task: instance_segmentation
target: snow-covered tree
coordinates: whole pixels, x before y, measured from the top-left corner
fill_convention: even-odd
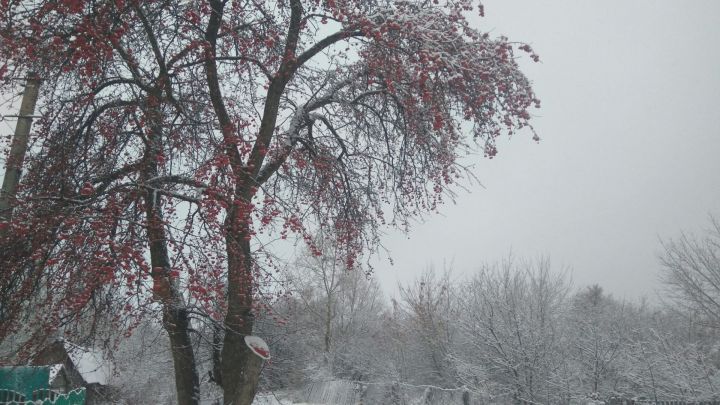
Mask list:
[[[319,362],[331,375],[359,380],[368,378],[374,372],[372,350],[379,331],[383,314],[386,310],[384,296],[375,280],[360,268],[349,269],[344,259],[339,253],[336,245],[327,239],[318,238],[315,244],[318,250],[308,252],[297,260],[291,272],[291,283],[294,296],[302,301],[304,314],[303,318],[313,339],[309,342],[314,349],[309,362]]]
[[[629,333],[628,316],[625,304],[617,301],[603,291],[602,287],[596,284],[586,288],[575,295],[571,301],[567,319],[567,340],[571,346],[568,352],[574,370],[572,383],[578,394],[598,393],[602,396],[612,392],[617,381],[618,360]]]
[[[157,1],[117,0],[11,0],[0,2],[0,79],[35,71],[43,81],[34,133],[19,194],[12,198],[12,218],[0,224],[6,233],[0,251],[0,290],[13,295],[0,328],[0,338],[10,333],[28,298],[40,290],[47,292],[34,314],[38,337],[87,313],[117,322],[117,328],[126,333],[157,306],[169,339],[179,404],[197,404],[200,380],[190,333],[193,320],[203,317],[220,322],[224,331],[216,381],[223,387],[225,404],[250,404],[257,389],[259,365],[244,342],[264,301],[257,298],[268,282],[271,264],[262,241],[295,234],[312,246],[310,235],[318,228],[328,229],[351,268],[362,250],[377,243],[380,227],[390,225],[405,228],[412,217],[435,209],[465,174],[458,161],[474,144],[489,157],[496,156],[496,137],[528,126],[529,108],[539,104],[516,61],[517,50],[538,59],[529,46],[490,36],[470,26],[464,13],[483,8],[472,0],[447,1],[290,0],[278,2],[249,0]]]
[[[660,257],[663,272],[662,279],[667,288],[667,293],[675,299],[675,303],[684,306],[687,310],[700,312],[713,327],[720,327],[720,221],[711,217],[710,227],[702,236],[696,236],[684,233],[676,239],[672,239],[662,242],[663,252]]]
[[[401,311],[399,321],[404,332],[405,348],[405,367],[409,368],[405,374],[415,384],[430,384],[442,387],[456,387],[458,382],[452,359],[456,336],[456,320],[459,313],[459,304],[456,290],[451,282],[451,272],[447,270],[441,274],[437,274],[433,268],[428,268],[412,283],[400,287]]]
[[[548,260],[539,260],[535,262],[517,262],[511,259],[498,264],[483,266],[463,290],[464,311],[458,321],[463,334],[460,346],[465,348],[457,357],[462,378],[466,385],[480,391],[489,388],[495,390],[494,395],[508,399],[547,402],[560,401],[561,390],[557,378],[563,369],[562,345],[566,344],[561,333],[561,322],[567,303],[566,299],[570,285],[563,275],[552,274]]]

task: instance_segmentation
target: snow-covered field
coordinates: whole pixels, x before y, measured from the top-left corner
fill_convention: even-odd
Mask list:
[[[279,395],[267,394],[258,394],[253,402],[253,405],[322,405],[324,404],[304,403],[294,402],[288,399],[283,398]]]

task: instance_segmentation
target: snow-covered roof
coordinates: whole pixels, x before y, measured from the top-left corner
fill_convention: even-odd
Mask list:
[[[87,348],[75,345],[65,340],[64,345],[65,349],[76,368],[87,384],[97,383],[103,385],[108,385],[111,376],[113,372],[113,364],[106,358],[101,350]]]

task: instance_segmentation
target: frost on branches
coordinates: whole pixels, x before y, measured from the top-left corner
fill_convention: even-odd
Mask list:
[[[252,333],[254,316],[264,310],[258,298],[272,280],[273,264],[259,240],[300,236],[314,251],[312,233],[320,229],[334,238],[351,268],[364,248],[374,246],[381,225],[405,227],[409,218],[435,209],[465,174],[457,160],[476,145],[489,157],[496,156],[495,138],[529,125],[529,108],[540,105],[515,60],[518,49],[538,59],[528,45],[493,38],[470,27],[464,15],[483,9],[473,0],[376,2],[363,0],[205,1],[180,2],[115,0],[93,1],[37,1],[3,0],[0,4],[4,90],[11,87],[10,79],[32,71],[43,77],[38,118],[11,222],[5,223],[0,280],[3,302],[0,338],[17,331],[20,317],[31,317],[33,343],[57,328],[80,333],[119,330],[129,334],[142,317],[159,313],[172,344],[180,403],[197,402],[198,378],[188,330],[192,318],[218,323],[224,329],[223,347],[213,379],[223,387],[226,402],[249,403],[258,377],[244,371],[249,353],[242,338]]]

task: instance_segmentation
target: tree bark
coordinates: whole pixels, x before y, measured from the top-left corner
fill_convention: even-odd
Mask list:
[[[226,238],[228,261],[228,311],[225,318],[225,334],[221,356],[222,364],[222,383],[225,405],[250,405],[254,398],[258,386],[262,362],[245,344],[244,337],[252,334],[254,322],[253,307],[253,284],[252,263],[248,230],[244,225],[237,229],[238,219],[235,214],[230,214],[226,221],[229,229]]]
[[[170,277],[170,264],[163,225],[160,215],[159,196],[153,196],[154,192],[150,190],[146,199],[147,229],[149,241],[154,293],[162,305],[163,325],[169,336],[173,361],[178,405],[197,405],[199,401],[199,381],[194,354],[189,333],[189,323],[188,312],[184,302],[177,289]]]
[[[324,343],[324,349],[327,361],[330,352],[332,331],[331,329],[332,313],[332,295],[328,293],[328,300],[326,306],[325,326]]]
[[[291,15],[284,55],[289,57],[282,62],[275,77],[271,80],[266,95],[263,116],[255,143],[245,165],[238,152],[235,129],[224,103],[218,79],[218,73],[215,59],[216,45],[225,3],[218,0],[209,0],[212,10],[204,37],[209,44],[205,66],[209,95],[224,138],[225,148],[233,173],[238,182],[235,188],[233,206],[229,209],[225,222],[227,262],[228,266],[227,311],[225,318],[225,334],[221,355],[222,385],[225,405],[250,405],[256,393],[262,364],[245,344],[244,337],[252,334],[254,322],[253,307],[253,265],[250,246],[249,213],[244,211],[252,199],[258,176],[274,133],[281,99],[284,89],[297,65],[291,56],[295,54],[301,25],[302,5],[300,0],[290,0]]]
[[[146,220],[146,229],[150,246],[150,254],[152,270],[153,290],[155,297],[162,304],[163,326],[169,336],[173,361],[178,405],[199,405],[199,378],[189,332],[189,321],[188,312],[184,300],[177,287],[176,282],[171,275],[171,266],[167,246],[167,239],[162,216],[161,197],[156,191],[149,187],[145,198]],[[144,157],[145,163],[142,174],[144,181],[158,176],[157,157],[162,150],[162,138],[160,113],[157,107],[151,108],[148,114],[152,132],[149,135],[149,146]],[[158,96],[150,99],[159,100]],[[148,103],[160,102],[152,100]]]
[[[158,212],[148,200],[147,209],[148,214],[155,217],[148,225],[147,231],[151,242],[150,253],[153,272],[154,292],[162,303],[163,325],[170,339],[178,401],[179,405],[195,405],[199,403],[199,379],[189,333],[189,321],[187,309],[168,275],[170,267],[162,224],[157,218]],[[155,211],[154,215],[149,212]]]

